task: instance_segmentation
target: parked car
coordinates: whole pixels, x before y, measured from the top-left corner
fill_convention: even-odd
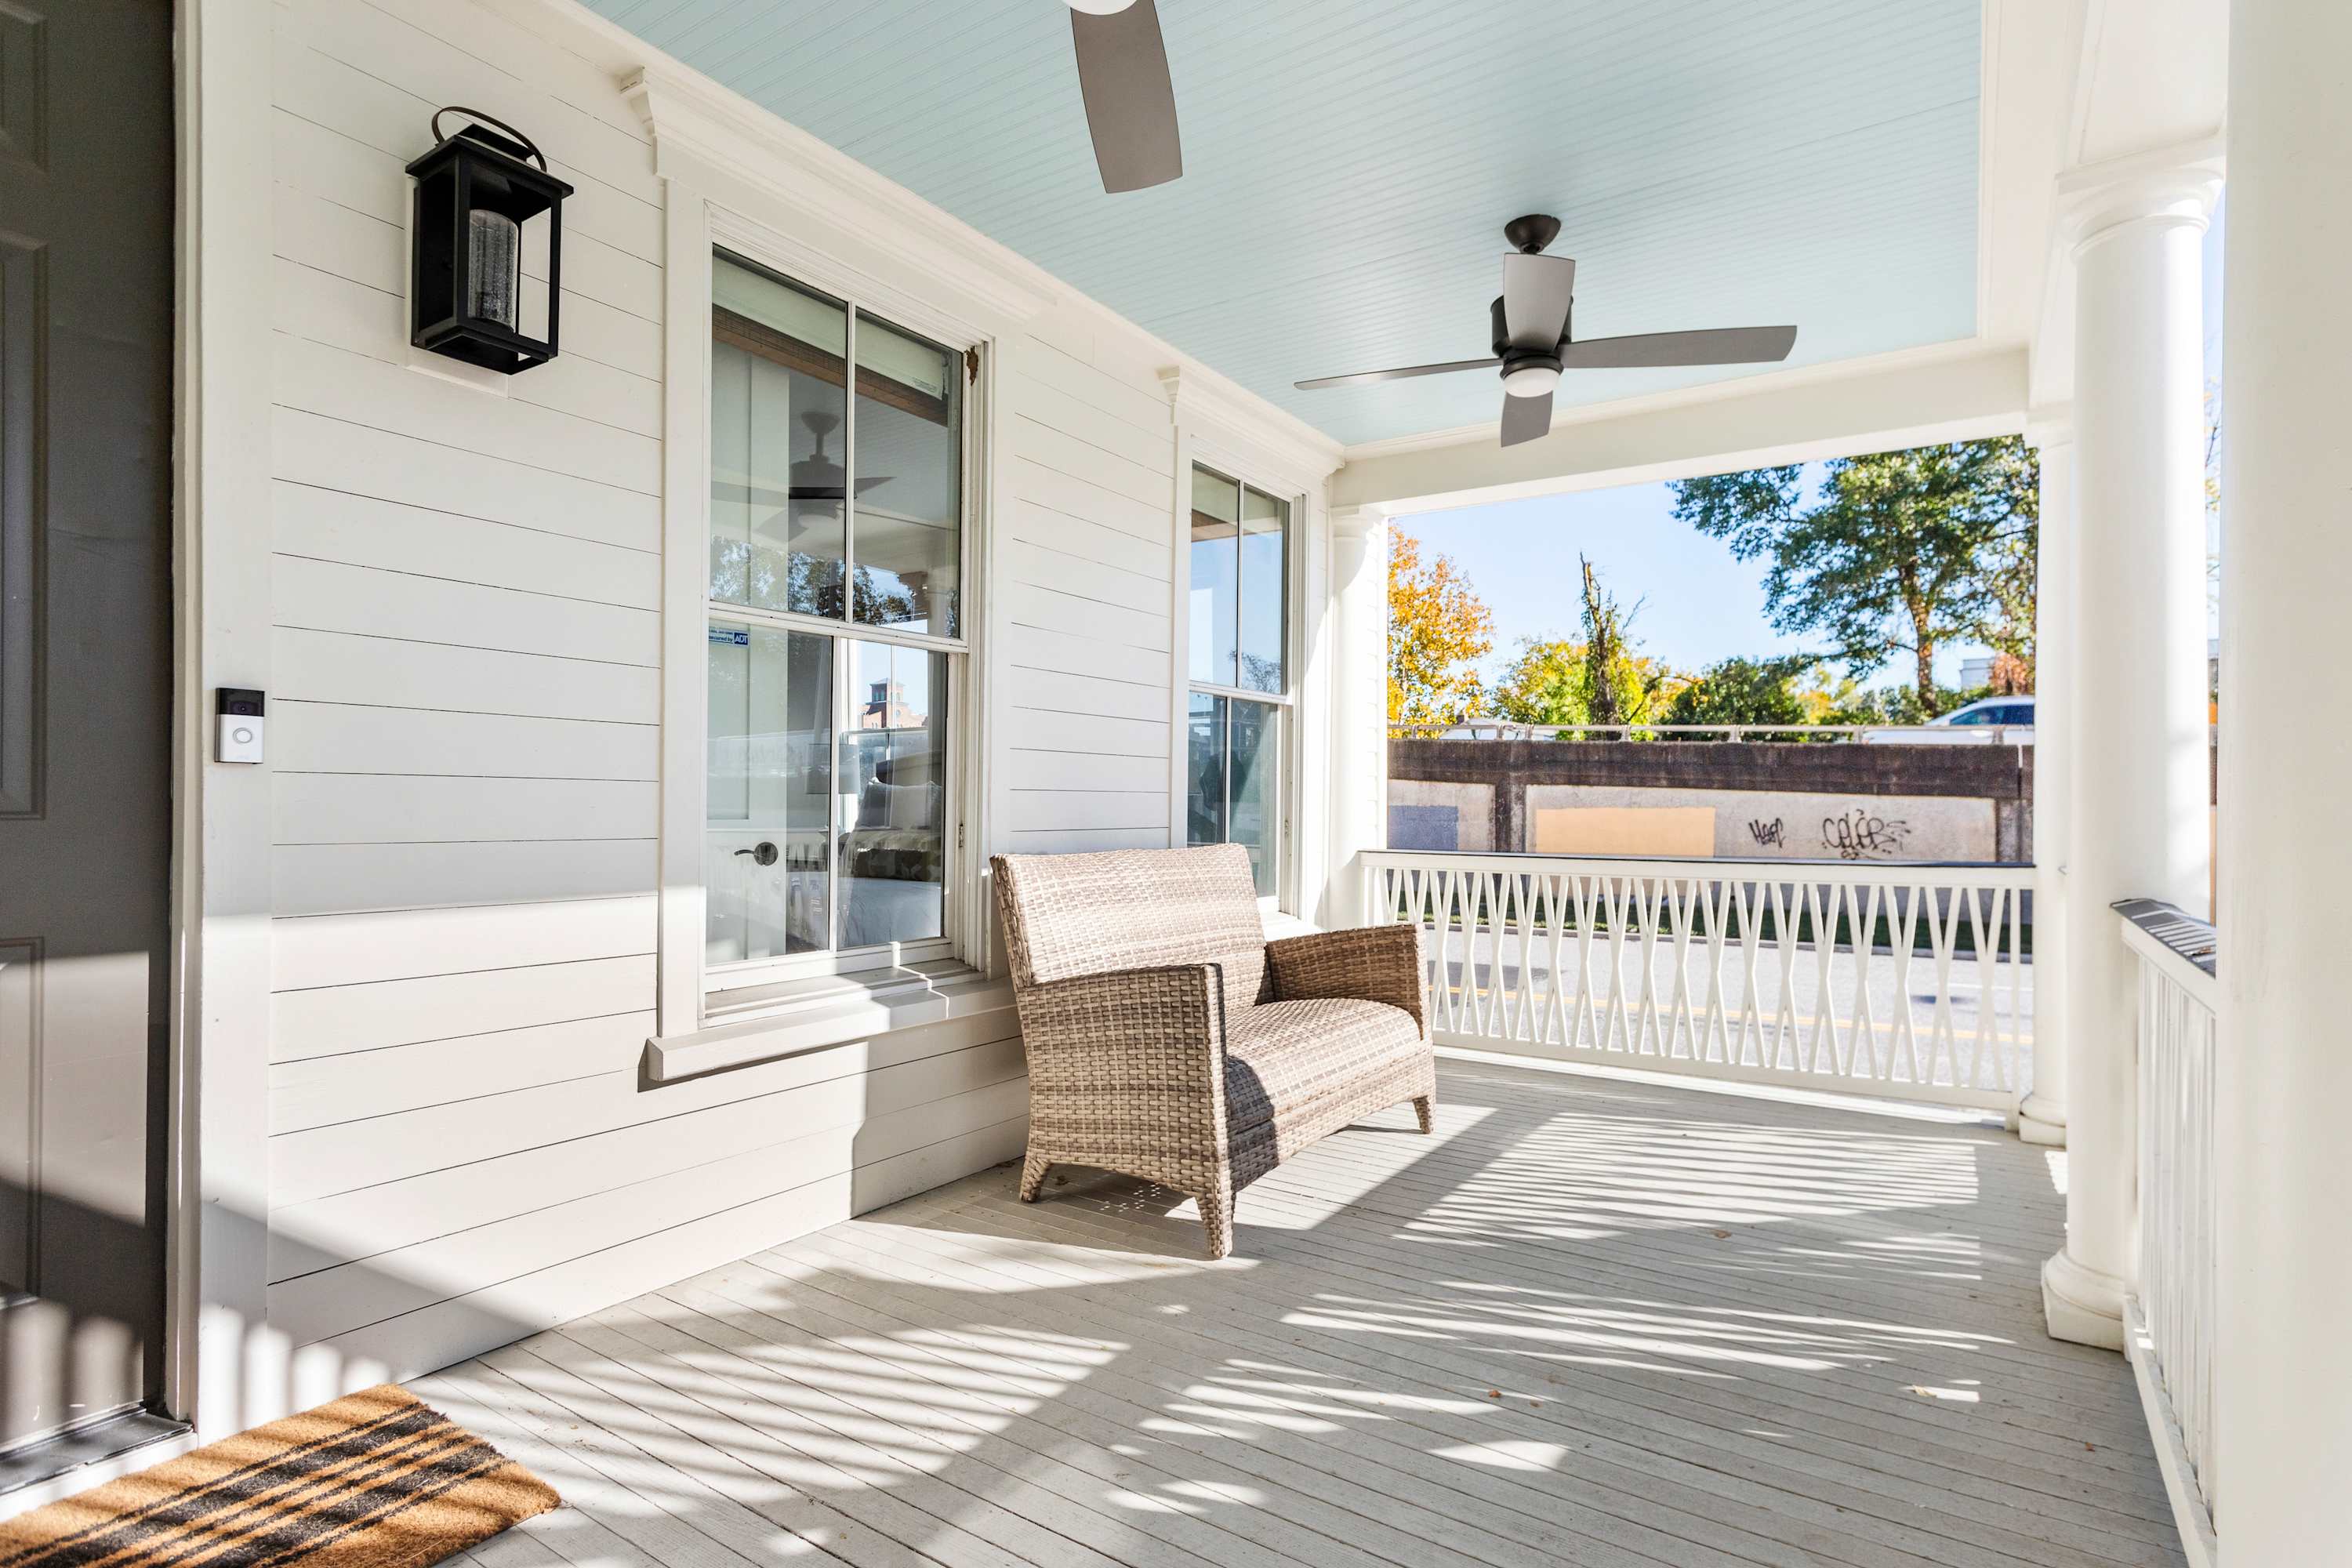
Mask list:
[[[1952,744],[1980,743],[2033,743],[2035,699],[2031,695],[1986,698],[1970,703],[1917,727],[1864,731],[1858,738],[1868,743]]]

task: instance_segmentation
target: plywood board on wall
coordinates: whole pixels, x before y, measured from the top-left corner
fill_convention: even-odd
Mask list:
[[[1888,796],[1787,791],[1725,791],[1632,786],[1529,785],[1526,792],[1536,852],[1886,862],[1991,861],[1997,858],[1994,802],[1976,797]],[[1639,832],[1641,847],[1601,847],[1586,835],[1611,831]],[[1684,835],[1673,839],[1685,847],[1661,847],[1667,834]]]
[[[1534,849],[1538,853],[1633,857],[1712,858],[1717,852],[1717,811],[1711,806],[1645,806],[1600,805],[1543,808],[1534,811]]]

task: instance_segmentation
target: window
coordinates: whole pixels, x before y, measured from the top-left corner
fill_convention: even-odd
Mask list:
[[[704,846],[707,984],[716,989],[759,983],[797,966],[854,969],[947,953],[954,763],[949,721],[963,662],[964,356],[722,252],[714,257],[708,631],[708,756]]]
[[[1193,845],[1234,842],[1247,846],[1260,898],[1278,896],[1286,815],[1283,787],[1286,719],[1291,704],[1287,652],[1290,504],[1204,467],[1193,469],[1188,604],[1188,841]]]

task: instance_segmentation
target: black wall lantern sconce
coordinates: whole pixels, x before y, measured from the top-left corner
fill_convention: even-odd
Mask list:
[[[549,174],[546,157],[523,134],[476,110],[453,105],[436,112],[431,124],[436,146],[406,166],[415,182],[412,264],[412,343],[476,366],[510,374],[557,357],[560,289],[561,205],[574,188]],[[544,218],[546,285],[542,335],[533,336],[525,324],[522,268],[526,238],[534,240]],[[441,120],[455,113],[475,121],[444,139]]]

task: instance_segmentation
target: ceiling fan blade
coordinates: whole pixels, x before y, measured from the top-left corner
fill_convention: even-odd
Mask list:
[[[1510,347],[1548,353],[1558,345],[1567,328],[1576,268],[1572,258],[1536,253],[1511,253],[1505,256],[1503,299],[1506,328]]]
[[[1113,194],[1156,185],[1180,177],[1183,169],[1172,84],[1154,0],[1136,0],[1124,9],[1105,16],[1073,10],[1071,19],[1077,68],[1087,120],[1105,189]]]
[[[1492,369],[1501,365],[1500,358],[1491,358],[1438,363],[1347,374],[1301,381],[1293,384],[1299,390],[1311,390],[1349,385],[1372,384],[1427,375],[1480,369]]]
[[[1536,395],[1505,395],[1501,421],[1500,446],[1507,447],[1540,437],[1550,431],[1553,405],[1553,394],[1548,391]]]
[[[1784,360],[1791,351],[1797,331],[1794,325],[1662,332],[1570,342],[1562,351],[1563,369],[1633,368],[1773,363]]]

